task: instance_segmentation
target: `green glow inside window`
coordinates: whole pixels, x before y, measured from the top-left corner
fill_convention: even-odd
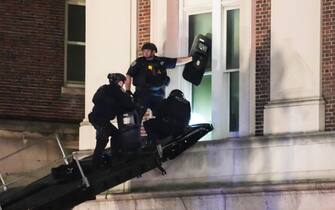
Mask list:
[[[199,122],[211,122],[211,108],[212,98],[211,100],[212,92],[212,87],[211,89],[212,84],[210,72],[211,72],[211,57],[206,68],[206,72],[208,72],[203,78],[201,84],[198,86],[192,86],[192,109],[193,115],[197,115]],[[202,14],[189,15],[189,51],[191,47],[195,36],[199,34],[205,35],[212,33],[212,13],[204,13]]]

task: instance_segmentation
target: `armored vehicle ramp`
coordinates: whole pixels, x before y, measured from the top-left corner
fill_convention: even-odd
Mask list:
[[[136,152],[128,153],[124,153],[120,156],[114,156],[106,157],[103,165],[93,168],[91,164],[91,156],[87,156],[82,159],[79,158],[79,153],[73,153],[73,159],[69,164],[59,166],[53,169],[50,174],[41,178],[22,188],[9,188],[0,195],[0,205],[2,210],[16,210],[25,209],[36,210],[69,209],[85,201],[95,199],[95,196],[115,186],[133,178],[138,177],[142,174],[156,168],[162,171],[163,176],[166,173],[161,164],[166,161],[173,159],[192,146],[202,137],[213,129],[212,124],[197,124],[191,126],[181,135],[175,138],[169,137],[158,142],[158,146],[147,146]]]

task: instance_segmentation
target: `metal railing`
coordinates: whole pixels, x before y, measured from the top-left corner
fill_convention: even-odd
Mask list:
[[[62,145],[58,134],[53,134],[54,136],[49,135],[49,136],[44,137],[37,140],[30,140],[34,142],[34,143],[23,147],[16,151],[6,155],[0,158],[0,162],[10,158],[11,157],[20,153],[28,150],[35,146],[47,143],[50,138],[56,140],[58,146],[61,153],[62,158],[46,162],[47,164],[32,170],[19,173],[8,173],[2,169],[0,172],[0,179],[1,183],[0,188],[0,193],[16,187],[23,187],[41,178],[50,174],[51,173],[51,169],[60,165],[64,164],[68,165],[70,161],[75,161],[81,175],[83,184],[87,187],[91,186],[90,185],[88,180],[85,175],[81,165],[80,160],[88,156],[92,155],[92,150],[85,150],[73,152],[69,155],[66,154]],[[1,210],[1,205],[0,209]]]
[[[85,175],[80,163],[78,157],[78,153],[76,152],[75,151],[72,155],[74,160],[75,160],[77,166],[80,172],[82,179],[83,185],[84,183],[87,188],[91,186],[90,185],[86,176]]]

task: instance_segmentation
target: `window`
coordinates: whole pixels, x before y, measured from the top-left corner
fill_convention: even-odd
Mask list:
[[[224,64],[225,62],[224,68],[224,72],[227,74],[229,86],[229,132],[237,132],[239,129],[239,9],[224,9],[223,16],[224,14],[223,20],[224,18],[223,25],[223,29],[226,33],[223,33],[225,45],[223,56]]]
[[[209,122],[213,124],[214,129],[206,139],[220,139],[230,137],[246,136],[254,133],[255,123],[254,117],[255,103],[255,97],[253,91],[255,84],[253,78],[255,72],[253,40],[252,15],[252,1],[230,0],[218,0],[214,1],[206,0],[179,0],[179,7],[169,15],[179,12],[179,20],[172,28],[178,27],[178,33],[174,36],[168,37],[169,41],[173,41],[178,38],[178,55],[183,56],[187,55],[195,35],[199,33],[204,34],[211,33],[212,40],[211,61],[199,86],[193,86],[188,82],[180,78],[182,71],[174,76],[178,76],[178,78],[171,78],[178,81],[173,84],[176,88],[180,88],[185,92],[185,96],[192,101],[192,113],[191,124],[205,122]]]
[[[85,2],[82,0],[68,0],[66,4],[66,15],[65,52],[65,83],[68,85],[80,85],[84,84],[85,78]]]
[[[210,58],[207,66],[205,74],[200,85],[198,86],[192,86],[192,107],[193,117],[199,118],[194,121],[205,122],[211,122],[211,114],[212,116],[211,110],[212,94],[211,96],[212,89],[211,60]],[[201,14],[189,15],[189,52],[192,45],[195,36],[199,34],[205,35],[208,34],[210,35],[212,32],[212,17],[211,13],[205,13]]]
[[[224,16],[223,27],[225,39],[223,58],[224,64],[224,72],[228,74],[229,88],[229,104],[226,106],[229,110],[229,131],[233,132],[238,131],[239,125],[239,9],[224,9]],[[201,119],[210,122],[211,120],[211,105],[212,101],[211,97],[212,87],[212,83],[211,62],[209,62],[202,82],[199,86],[192,86],[192,104],[193,112],[197,114]],[[194,37],[198,34],[202,34],[204,35],[212,33],[212,17],[211,13],[205,13],[201,14],[189,15],[189,50],[190,50]]]

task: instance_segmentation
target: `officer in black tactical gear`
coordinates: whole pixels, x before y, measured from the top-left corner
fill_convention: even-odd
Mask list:
[[[175,68],[176,65],[182,65],[192,61],[192,57],[183,57],[177,58],[159,57],[154,55],[157,53],[157,47],[152,43],[145,43],[142,47],[143,56],[136,59],[131,65],[128,70],[127,75],[126,85],[125,86],[128,93],[132,94],[130,90],[131,82],[136,87],[134,96],[136,107],[137,112],[139,117],[139,123],[141,123],[143,117],[148,107],[152,110],[154,117],[156,114],[156,107],[165,97],[165,87],[170,83],[170,79],[167,75],[166,69],[171,68]]]
[[[93,155],[92,160],[94,166],[98,166],[101,164],[103,152],[109,140],[109,137],[113,138],[117,137],[119,131],[110,121],[114,119],[118,115],[128,112],[134,111],[135,106],[131,97],[127,94],[123,88],[126,78],[123,74],[119,73],[112,73],[108,74],[109,85],[104,85],[99,88],[93,97],[92,102],[93,100],[94,106],[92,112],[88,115],[89,121],[94,127],[96,130],[96,146]]]
[[[148,135],[149,141],[151,143],[153,143],[160,139],[164,138],[168,136],[176,136],[182,133],[187,127],[190,121],[191,109],[190,103],[185,99],[182,91],[175,89],[169,94],[168,98],[163,100],[158,106],[157,109],[156,118],[150,119],[143,123],[146,131]]]

